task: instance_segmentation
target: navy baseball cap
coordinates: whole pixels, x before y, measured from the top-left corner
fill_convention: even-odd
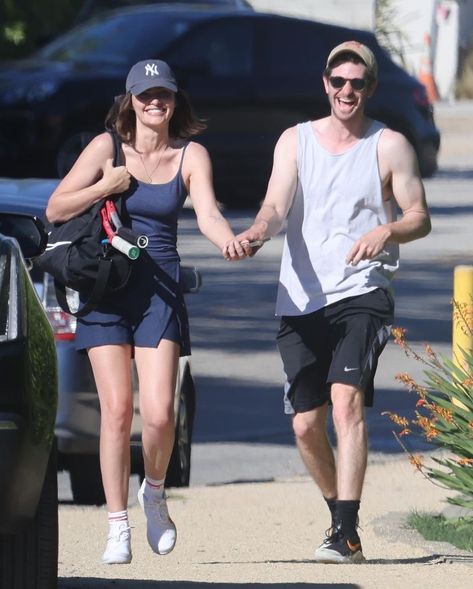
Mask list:
[[[174,74],[168,64],[163,61],[150,59],[137,62],[129,71],[126,81],[126,91],[131,93],[136,96],[151,88],[160,87],[168,89],[174,92],[178,91],[177,83]]]

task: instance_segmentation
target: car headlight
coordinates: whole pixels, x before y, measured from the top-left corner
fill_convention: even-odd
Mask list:
[[[15,104],[19,102],[30,102],[30,103],[42,101],[49,97],[57,91],[59,87],[59,83],[55,81],[41,81],[33,84],[20,84],[8,87],[2,89],[1,96],[1,101],[6,105]]]

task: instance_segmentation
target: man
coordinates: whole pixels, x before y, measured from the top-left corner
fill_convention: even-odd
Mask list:
[[[314,553],[317,562],[356,563],[365,561],[356,524],[367,461],[367,436],[363,408],[373,403],[373,382],[378,358],[389,336],[394,311],[390,285],[399,260],[399,245],[425,236],[431,228],[424,192],[414,151],[404,136],[365,116],[364,107],[377,85],[377,62],[370,49],[354,40],[333,48],[322,78],[332,111],[328,117],[304,123],[288,129],[282,134],[275,148],[273,167],[265,199],[251,227],[225,246],[229,257],[241,249],[253,256],[263,241],[276,234],[287,220],[287,230],[282,258],[276,312],[282,318],[277,339],[287,378],[285,389],[285,413],[291,413],[297,445],[308,471],[319,487],[330,509],[332,521],[325,540]],[[333,405],[332,414],[337,440],[336,461],[326,433],[326,422],[329,403]],[[401,208],[402,216],[396,221],[396,207]]]

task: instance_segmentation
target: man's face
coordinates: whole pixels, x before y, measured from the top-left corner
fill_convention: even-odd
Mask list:
[[[373,93],[375,88],[375,84],[369,86],[366,76],[366,66],[360,63],[346,62],[334,67],[329,78],[323,77],[326,92],[329,100],[333,115],[342,120],[349,120],[363,113],[365,102]],[[348,81],[353,79],[353,84]]]

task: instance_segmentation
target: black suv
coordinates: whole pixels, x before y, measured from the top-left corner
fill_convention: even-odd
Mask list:
[[[56,457],[54,433],[57,399],[57,380],[56,359],[53,332],[30,278],[25,258],[35,257],[44,250],[47,238],[42,223],[37,219],[23,215],[0,212],[0,486],[0,587],[7,589],[55,589],[57,584],[58,530],[58,511]]]
[[[371,47],[379,61],[379,85],[367,108],[367,113],[406,135],[418,153],[422,174],[429,176],[436,170],[440,138],[424,86],[393,62],[371,33],[312,21],[247,11],[207,9],[157,4],[127,8],[103,13],[52,42],[30,58],[4,64],[0,71],[0,175],[23,177],[34,176],[51,177],[57,175],[57,157],[67,160],[68,151],[77,151],[77,138],[84,132],[95,133],[103,129],[104,118],[115,96],[124,92],[124,83],[129,67],[138,60],[155,57],[168,61],[175,70],[180,86],[188,91],[198,113],[208,121],[208,129],[199,139],[209,150],[213,161],[217,198],[229,206],[257,206],[264,195],[271,168],[273,148],[281,132],[298,122],[327,115],[329,108],[322,81],[322,73],[329,50],[342,41],[355,39]]]

